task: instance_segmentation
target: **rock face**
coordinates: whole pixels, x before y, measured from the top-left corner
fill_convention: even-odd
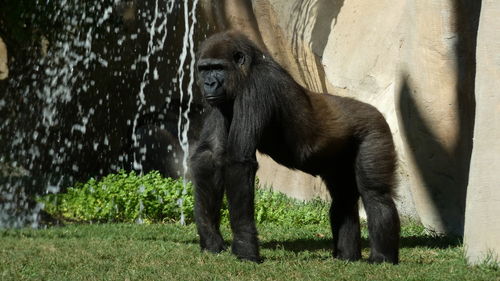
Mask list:
[[[487,258],[496,258],[500,263],[500,216],[500,194],[499,190],[500,178],[498,171],[500,164],[500,97],[499,92],[500,82],[500,23],[497,18],[500,13],[500,2],[492,0],[483,1],[480,24],[478,33],[476,87],[476,115],[474,137],[474,147],[472,153],[470,179],[467,191],[467,200],[465,224],[465,235],[464,240],[467,258],[471,264],[481,263]]]
[[[428,228],[437,232],[463,234],[466,192],[474,117],[475,41],[480,8],[478,1],[428,0],[384,0],[368,3],[362,0],[290,0],[218,1],[204,0],[208,18],[217,18],[216,24],[221,29],[239,29],[267,50],[304,86],[312,90],[353,97],[376,106],[385,116],[392,130],[398,154],[399,211],[404,215],[419,218]],[[302,199],[308,199],[315,196],[328,197],[319,179],[280,167],[269,158],[259,156],[260,168],[258,175],[263,183]]]
[[[187,67],[185,77],[181,82],[178,78],[179,58],[182,52],[185,29],[182,6],[172,4],[167,16],[166,8],[168,0],[155,1],[95,1],[95,7],[77,2],[66,5],[57,2],[51,12],[61,14],[48,16],[50,28],[31,27],[33,33],[50,30],[39,38],[27,33],[19,37],[35,38],[29,45],[25,42],[15,44],[13,38],[4,38],[9,45],[9,54],[13,57],[7,69],[5,46],[0,38],[0,133],[0,159],[25,168],[33,176],[44,178],[58,178],[63,174],[82,181],[93,176],[103,175],[121,168],[129,169],[140,168],[143,160],[168,176],[177,176],[181,174],[182,151],[177,143],[179,110],[186,111],[188,101],[187,92],[182,98],[179,89],[187,89],[189,72]],[[199,95],[195,92],[189,116],[194,119],[200,115]],[[201,36],[206,33],[206,26],[199,25],[196,35]],[[152,152],[162,153],[163,161],[152,157]],[[7,74],[7,70],[11,71],[8,79],[3,80]],[[162,27],[150,29],[154,23]],[[194,126],[195,121],[191,119],[191,130]],[[161,146],[162,150],[156,150],[155,146]],[[76,9],[82,13],[73,14]],[[203,38],[195,38],[197,43]],[[186,61],[189,66],[189,54]]]
[[[190,96],[189,86],[194,55],[190,49],[190,34],[194,34],[192,40],[197,43],[202,41],[209,28],[205,25],[194,25],[197,29],[194,33],[187,29],[196,20],[206,22],[204,18],[194,11],[194,2],[165,0],[151,1],[130,1],[97,0],[93,1],[50,1],[44,5],[20,5],[15,1],[3,1],[0,10],[0,32],[9,50],[9,76],[7,80],[5,45],[0,42],[0,226],[21,226],[38,222],[39,205],[32,199],[37,195],[64,189],[78,181],[83,181],[121,169],[145,172],[152,169],[159,170],[164,176],[183,176],[184,154],[177,139],[182,138],[185,149],[189,144],[185,139],[194,140],[201,115],[201,98],[195,88]],[[189,135],[183,130],[189,126]]]
[[[0,36],[0,80],[3,80],[7,78],[9,73],[8,64],[8,57],[7,48],[2,38]]]

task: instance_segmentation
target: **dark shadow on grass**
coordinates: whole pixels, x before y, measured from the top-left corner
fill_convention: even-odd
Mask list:
[[[313,251],[328,250],[332,250],[332,239],[325,239],[321,240],[315,239],[296,239],[294,240],[274,240],[263,242],[261,243],[261,247],[267,249],[282,249],[296,253],[306,251],[315,252]],[[424,236],[411,236],[407,237],[401,237],[400,248],[415,248],[419,247],[437,249],[444,249],[458,246],[462,244],[461,238],[453,236],[438,236],[434,237]],[[369,248],[369,240],[363,238],[361,242],[362,248]]]
[[[438,236],[434,237],[424,236],[410,236],[406,237],[401,237],[400,248],[413,248],[422,247],[436,249],[444,249],[452,247],[456,247],[462,244],[462,238],[455,236]]]
[[[295,239],[293,240],[273,240],[260,243],[261,248],[270,249],[283,249],[287,251],[297,252],[310,251],[312,252],[315,251],[327,249],[332,249],[332,241],[329,239],[320,240],[316,239]]]

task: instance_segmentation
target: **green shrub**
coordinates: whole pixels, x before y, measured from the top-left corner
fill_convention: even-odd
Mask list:
[[[180,220],[181,212],[178,201],[183,198],[183,212],[187,223],[192,222],[194,204],[192,183],[186,184],[186,191],[183,195],[184,186],[181,179],[164,178],[157,172],[152,172],[145,175],[137,175],[133,172],[129,173],[122,171],[117,174],[111,174],[99,180],[91,179],[85,183],[79,183],[72,187],[68,188],[66,193],[46,195],[39,200],[45,204],[45,211],[57,217],[73,221],[110,222],[175,222]],[[255,217],[258,223],[264,222],[288,225],[294,225],[326,223],[329,204],[318,199],[310,202],[303,202],[287,197],[283,194],[268,190],[256,189]],[[224,200],[222,211],[222,222],[227,224],[228,218],[227,200]]]
[[[156,171],[140,176],[132,172],[128,173],[121,171],[117,174],[111,174],[99,180],[91,179],[85,183],[78,183],[73,187],[68,188],[66,193],[45,195],[41,200],[45,205],[45,210],[52,215],[61,216],[66,219],[80,221],[113,222],[135,222],[139,221],[150,222],[165,222],[178,220],[181,215],[181,209],[178,204],[179,199],[183,198],[183,209],[187,223],[192,221],[193,207],[192,184],[186,184],[186,194],[182,195],[184,189],[182,181],[169,178],[164,178]]]
[[[255,204],[255,218],[258,223],[274,223],[284,225],[293,225],[316,224],[328,223],[328,212],[330,204],[319,199],[315,199],[307,202],[301,201],[288,197],[282,193],[272,191],[272,190],[257,189]]]

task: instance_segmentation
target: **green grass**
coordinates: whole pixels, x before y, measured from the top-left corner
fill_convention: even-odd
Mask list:
[[[426,235],[422,227],[414,223],[408,222],[403,225],[401,247],[401,264],[396,266],[387,264],[372,265],[365,262],[368,255],[367,240],[363,241],[363,261],[350,263],[332,259],[330,252],[330,231],[327,223],[298,226],[284,226],[269,224],[260,224],[261,254],[266,260],[261,264],[239,261],[228,252],[216,255],[200,252],[194,225],[182,226],[175,224],[78,224],[39,230],[28,229],[12,230],[0,230],[0,280],[187,280],[500,280],[499,267],[485,265],[467,268],[463,255],[463,250],[460,240],[452,238],[443,238]],[[223,226],[223,234],[229,243],[231,238],[228,226]],[[366,238],[366,226],[362,235]]]

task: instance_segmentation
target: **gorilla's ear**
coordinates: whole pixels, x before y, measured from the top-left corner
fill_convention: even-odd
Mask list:
[[[242,52],[241,52],[238,51],[233,54],[233,59],[235,63],[239,66],[240,66],[244,65],[246,61],[245,56]]]

